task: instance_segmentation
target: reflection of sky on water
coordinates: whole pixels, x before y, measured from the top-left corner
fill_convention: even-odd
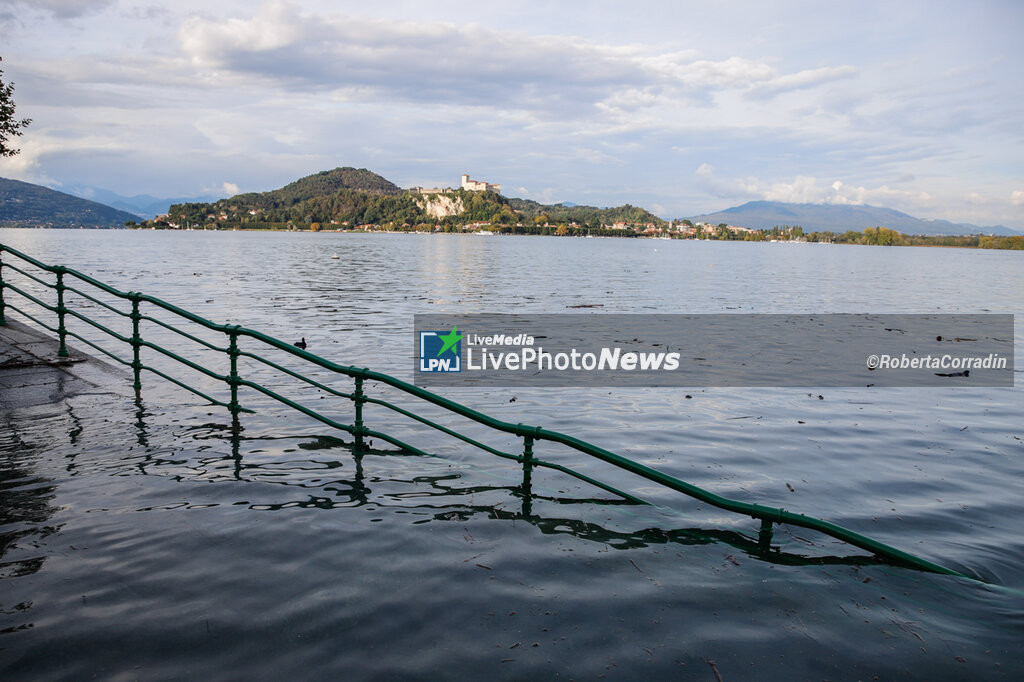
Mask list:
[[[10,472],[33,494],[31,531],[15,539],[0,564],[24,568],[0,578],[6,595],[0,625],[20,663],[0,654],[0,669],[45,672],[59,638],[78,672],[93,670],[107,657],[150,669],[223,670],[223,654],[245,657],[231,669],[253,672],[277,666],[245,643],[255,637],[266,650],[298,618],[305,623],[303,643],[277,643],[273,651],[316,654],[312,670],[336,670],[341,663],[361,672],[435,670],[430,661],[372,657],[353,662],[348,652],[367,646],[362,636],[334,637],[340,620],[385,621],[388,637],[375,627],[377,646],[389,652],[397,640],[424,652],[434,645],[458,649],[447,664],[488,670],[496,640],[506,649],[526,636],[546,647],[563,640],[572,647],[550,652],[553,670],[588,660],[634,666],[651,657],[659,671],[703,651],[717,659],[761,661],[768,650],[823,662],[820,638],[856,637],[856,646],[829,650],[847,666],[864,666],[865,655],[888,651],[881,672],[913,665],[925,675],[939,672],[934,653],[920,651],[920,638],[948,640],[955,655],[973,660],[983,654],[963,632],[969,622],[986,648],[1013,652],[1020,635],[973,587],[878,564],[843,545],[803,531],[779,530],[773,550],[758,546],[755,525],[689,506],[684,512],[628,504],[558,474],[533,473],[531,497],[523,496],[522,472],[515,463],[404,456],[374,450],[356,457],[348,444],[314,429],[284,437],[254,416],[241,433],[233,433],[226,415],[196,406],[176,406],[84,395],[23,424],[1,455],[36,444],[31,463]],[[504,640],[510,624],[479,620],[494,611],[520,614],[523,633]],[[439,619],[439,609],[457,612],[423,642],[417,622]],[[627,642],[607,641],[609,622],[633,634]],[[205,636],[207,620],[217,645],[192,642],[193,630]],[[989,579],[1005,580],[998,563],[985,560]],[[1017,659],[993,655],[1011,677]],[[799,619],[816,637],[787,627]],[[719,614],[696,628],[696,614]],[[183,646],[191,652],[187,664],[175,660]],[[162,640],[159,648],[142,643],[139,636]],[[702,644],[712,632],[717,645]]]

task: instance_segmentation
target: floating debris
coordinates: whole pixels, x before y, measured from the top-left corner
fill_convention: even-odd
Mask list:
[[[705,658],[705,660],[712,670],[717,682],[723,682],[723,679],[719,671],[715,662],[709,658]]]

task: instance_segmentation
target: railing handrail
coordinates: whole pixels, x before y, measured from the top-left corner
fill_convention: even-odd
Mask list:
[[[138,292],[125,292],[78,271],[64,266],[50,266],[0,242],[0,257],[5,251],[57,277],[56,286],[33,279],[58,291],[58,306],[50,306],[3,280],[2,269],[8,267],[32,277],[18,268],[0,261],[0,324],[4,324],[4,308],[8,306],[59,335],[63,352],[65,335],[73,336],[135,370],[136,390],[140,389],[139,373],[146,369],[198,395],[214,404],[229,408],[236,420],[242,410],[236,397],[239,385],[252,388],[324,423],[352,434],[360,448],[365,437],[376,437],[409,451],[421,454],[426,453],[387,434],[366,428],[362,422],[362,406],[366,403],[379,404],[492,453],[522,463],[524,471],[524,492],[529,493],[530,470],[537,466],[558,470],[635,502],[644,502],[636,497],[561,465],[540,460],[533,456],[533,444],[539,440],[558,443],[718,508],[761,520],[760,542],[770,544],[773,523],[783,523],[815,530],[900,564],[930,572],[967,578],[963,573],[926,560],[827,521],[777,508],[726,498],[590,443],[557,431],[501,420],[382,372],[336,363],[264,333],[238,325],[219,324],[151,295]],[[349,399],[355,404],[355,424],[343,424],[282,396],[261,385],[238,376],[236,363],[239,356],[256,359],[321,388],[322,384],[251,353],[237,350],[237,339],[242,336],[251,338],[327,370],[353,378],[357,384],[353,395],[327,389],[332,393]],[[132,302],[133,336],[129,339],[100,325],[77,312],[71,314],[134,346],[135,360],[130,364],[84,338],[65,329],[63,292],[69,288],[61,283],[64,275],[70,275],[111,295]],[[210,330],[228,334],[230,341],[231,372],[227,375],[218,374],[140,337],[137,324],[146,317],[139,314],[137,306],[144,301]],[[502,452],[383,400],[365,397],[362,384],[367,380],[377,382],[416,397],[495,430],[523,438],[523,455]],[[153,368],[141,364],[139,353],[140,347],[148,347],[213,378],[224,381],[231,387],[231,403],[219,401]],[[58,314],[59,322],[57,330],[3,300],[5,287]],[[168,324],[148,318],[167,328],[193,339],[198,339]],[[226,350],[200,340],[204,346],[222,352]]]

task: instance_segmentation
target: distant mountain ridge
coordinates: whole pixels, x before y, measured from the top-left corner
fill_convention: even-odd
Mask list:
[[[140,218],[149,219],[167,213],[170,205],[191,202],[213,202],[224,196],[211,194],[188,197],[178,197],[162,198],[147,194],[141,194],[129,196],[119,194],[115,192],[99,188],[87,187],[68,187],[68,193],[84,199],[104,204],[111,207],[131,213]]]
[[[972,234],[1015,235],[1020,233],[1001,225],[982,227],[970,224],[962,224],[941,220],[923,220],[892,209],[863,205],[835,204],[801,204],[767,201],[753,201],[714,213],[695,216],[690,220],[716,224],[724,223],[756,229],[770,229],[777,225],[800,225],[805,233],[827,231],[833,232],[860,231],[870,227],[887,227],[905,234],[920,235],[968,235]]]
[[[123,226],[126,221],[138,221],[139,216],[99,203],[30,183],[0,177],[0,226],[45,227],[67,228],[76,227],[110,228]]]

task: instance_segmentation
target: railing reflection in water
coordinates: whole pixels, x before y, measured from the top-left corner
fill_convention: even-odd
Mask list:
[[[365,368],[337,364],[261,332],[236,325],[220,325],[148,294],[124,292],[65,266],[50,266],[0,243],[0,324],[4,324],[6,310],[13,310],[57,335],[60,355],[67,355],[66,339],[69,335],[132,370],[137,398],[141,398],[143,371],[151,372],[217,406],[226,408],[231,414],[232,457],[236,457],[241,436],[240,414],[247,411],[240,403],[239,390],[244,387],[353,437],[352,450],[361,465],[361,458],[375,450],[368,444],[372,438],[391,444],[404,453],[429,456],[428,452],[388,433],[367,427],[364,411],[367,404],[380,407],[495,456],[516,462],[522,467],[522,481],[517,492],[523,503],[522,518],[530,519],[533,473],[538,467],[557,471],[613,494],[625,502],[640,504],[645,502],[630,493],[567,466],[539,458],[535,451],[541,444],[557,444],[720,509],[760,520],[757,544],[762,552],[770,552],[774,523],[807,528],[838,539],[897,564],[929,572],[965,577],[963,573],[934,563],[824,520],[780,509],[726,498],[574,437],[537,426],[505,422],[391,376]],[[260,364],[331,397],[340,397],[352,403],[352,422],[327,415],[242,374],[242,362]],[[510,436],[523,444],[518,452],[501,449],[388,400],[367,393],[371,385],[395,390],[401,397],[412,398],[451,417],[462,417],[495,433]],[[200,347],[205,356],[227,356],[228,369],[218,372],[142,336],[143,321],[178,340],[183,339]],[[221,398],[177,378],[151,363],[143,363],[143,350],[153,352],[198,374],[204,381],[227,386],[227,396]],[[67,327],[69,316],[132,348],[132,360],[127,360]],[[68,305],[68,294],[80,297],[91,307],[130,323],[131,333],[120,333]],[[178,321],[197,325],[204,333],[227,336],[226,345],[184,331],[148,313],[151,308],[173,315]],[[55,327],[11,301],[4,291],[15,293],[27,302],[57,316]],[[14,284],[4,271],[16,272],[34,286],[55,292],[56,303],[46,302],[22,283]],[[117,300],[130,302],[130,313],[67,283],[69,278]],[[6,253],[56,278],[52,284],[3,258]],[[348,377],[353,383],[352,391],[340,390],[329,384],[334,377]],[[278,356],[303,363],[301,371],[283,365]],[[238,345],[243,339],[261,352]],[[276,352],[274,361],[260,353]],[[239,461],[236,471],[245,470]]]

